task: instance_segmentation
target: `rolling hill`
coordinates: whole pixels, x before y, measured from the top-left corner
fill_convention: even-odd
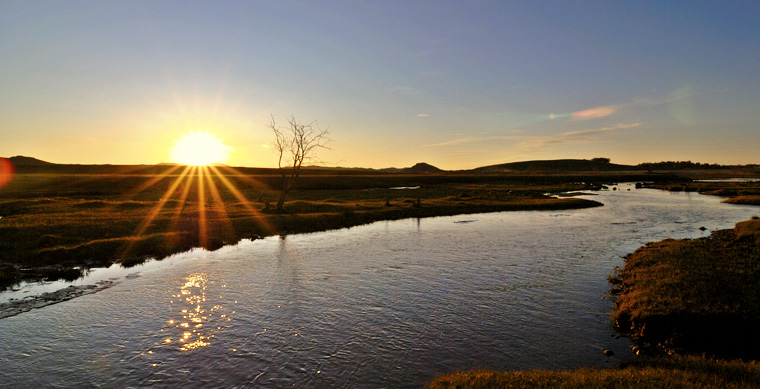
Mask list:
[[[545,160],[517,162],[486,166],[470,170],[475,173],[495,173],[518,172],[525,172],[529,171],[538,172],[574,172],[613,171],[625,171],[642,170],[640,167],[610,163],[604,160],[559,159],[561,160]]]
[[[308,175],[354,175],[397,174],[440,174],[451,173],[460,175],[468,174],[553,173],[594,172],[619,172],[652,170],[642,165],[634,166],[610,163],[606,158],[596,158],[590,160],[578,159],[538,160],[507,163],[480,167],[474,169],[450,171],[441,169],[428,163],[421,162],[407,168],[386,168],[382,169],[311,166],[304,166],[302,173]],[[57,173],[80,174],[159,174],[167,171],[177,164],[165,163],[153,165],[111,165],[107,164],[97,165],[62,164],[53,163],[26,156],[15,156],[7,159],[16,167],[18,173]],[[280,174],[277,168],[234,167],[241,174],[266,175]],[[226,165],[217,165],[222,167]]]
[[[24,156],[15,156],[7,159],[15,166],[43,166],[56,165],[53,163],[47,162],[36,158]]]

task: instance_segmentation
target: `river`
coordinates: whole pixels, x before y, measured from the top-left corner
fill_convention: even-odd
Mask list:
[[[648,242],[669,238],[697,238],[760,214],[760,207],[723,204],[717,197],[643,189],[621,184],[617,189],[584,196],[604,203],[603,207],[582,210],[510,212],[382,222],[342,230],[247,241],[212,252],[195,250],[128,269],[115,268],[95,270],[75,287],[109,281],[102,290],[0,320],[0,387],[140,387],[149,385],[171,387],[419,387],[443,372],[480,367],[499,369],[569,369],[581,367],[608,367],[631,355],[628,340],[615,338],[609,322],[611,301],[605,297],[608,290],[607,276],[624,263],[622,257]],[[0,294],[1,303],[69,285],[54,282]],[[614,356],[604,356],[602,349],[613,350]]]

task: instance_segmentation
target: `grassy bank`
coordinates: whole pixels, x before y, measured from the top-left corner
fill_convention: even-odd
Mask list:
[[[488,370],[483,370],[455,373],[439,377],[429,384],[429,389],[459,388],[463,389],[470,388],[747,388],[760,386],[760,362],[724,361],[692,356],[674,357],[640,358],[615,368],[605,369],[581,369],[573,371],[523,371],[503,372]]]
[[[646,245],[626,257],[625,265],[613,280],[613,293],[617,294],[613,316],[613,321],[620,332],[629,336],[642,351],[675,353],[702,353],[723,357],[740,357],[758,359],[760,355],[760,335],[756,329],[760,321],[760,219],[738,223],[734,229],[715,231],[710,237],[692,240],[666,240]]]
[[[496,177],[468,177],[449,183],[446,178],[427,175],[325,176],[305,177],[300,190],[293,192],[283,214],[275,214],[268,205],[277,199],[276,177],[228,174],[208,175],[201,178],[177,175],[107,175],[94,174],[80,175],[20,174],[0,191],[0,286],[7,286],[20,280],[74,279],[89,267],[107,266],[115,262],[132,265],[150,258],[160,258],[196,247],[203,247],[211,250],[246,239],[264,236],[338,229],[384,220],[502,211],[567,209],[599,206],[597,202],[572,198],[554,198],[544,193],[586,189],[586,185],[569,182],[547,183],[533,179],[521,181]]]
[[[701,194],[719,196],[725,198],[724,202],[736,204],[760,205],[760,182],[703,182],[694,181],[690,182],[670,182],[648,183],[645,187],[664,190],[680,192],[680,191],[697,192]]]

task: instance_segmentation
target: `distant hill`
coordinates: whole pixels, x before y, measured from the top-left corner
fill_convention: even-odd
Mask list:
[[[417,174],[422,173],[439,173],[444,171],[430,164],[424,163],[418,163],[413,166],[409,168],[402,169],[402,172],[407,173],[413,173]]]
[[[54,165],[56,164],[37,159],[32,157],[20,156],[16,156],[8,158],[14,166],[45,166]]]
[[[574,159],[562,159],[558,160],[547,160],[529,161],[509,163],[487,166],[474,169],[471,172],[482,173],[492,173],[516,171],[564,172],[585,171],[620,171],[641,170],[641,167],[626,165],[614,164],[605,159],[584,160]]]
[[[681,170],[735,168],[757,168],[759,165],[728,166],[722,165],[693,163],[689,161],[675,162],[643,163],[635,166],[610,163],[609,158],[595,158],[590,160],[580,159],[540,160],[516,162],[486,166],[468,170],[446,171],[424,162],[418,163],[411,167],[378,169],[353,167],[304,166],[302,173],[309,175],[367,175],[400,174],[418,175],[448,173],[457,175],[478,174],[530,174],[586,172],[614,172],[660,170]],[[162,163],[154,165],[97,165],[57,164],[26,156],[15,156],[7,159],[14,165],[18,173],[83,174],[171,174],[177,163]],[[233,167],[237,174],[260,175],[268,175],[279,174],[279,169],[273,168]],[[223,164],[214,164],[218,168],[226,171],[231,168]]]
[[[440,173],[445,171],[427,163],[422,162],[414,165],[414,166],[406,168],[387,168],[378,170],[384,173],[391,173],[414,174],[419,174]]]

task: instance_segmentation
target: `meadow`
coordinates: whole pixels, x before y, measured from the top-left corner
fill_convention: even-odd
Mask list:
[[[300,178],[281,213],[274,212],[280,177],[274,174],[255,174],[218,168],[186,170],[164,166],[128,170],[114,167],[61,166],[58,172],[45,171],[19,172],[0,191],[0,286],[7,287],[19,281],[76,279],[89,268],[108,266],[114,263],[130,266],[153,258],[158,259],[196,247],[212,250],[246,239],[255,239],[265,236],[339,229],[377,221],[499,211],[564,209],[600,206],[597,202],[569,197],[558,198],[546,194],[599,188],[590,179],[604,182],[620,179],[624,176],[539,175],[409,174],[359,174],[341,171],[312,171]]]

